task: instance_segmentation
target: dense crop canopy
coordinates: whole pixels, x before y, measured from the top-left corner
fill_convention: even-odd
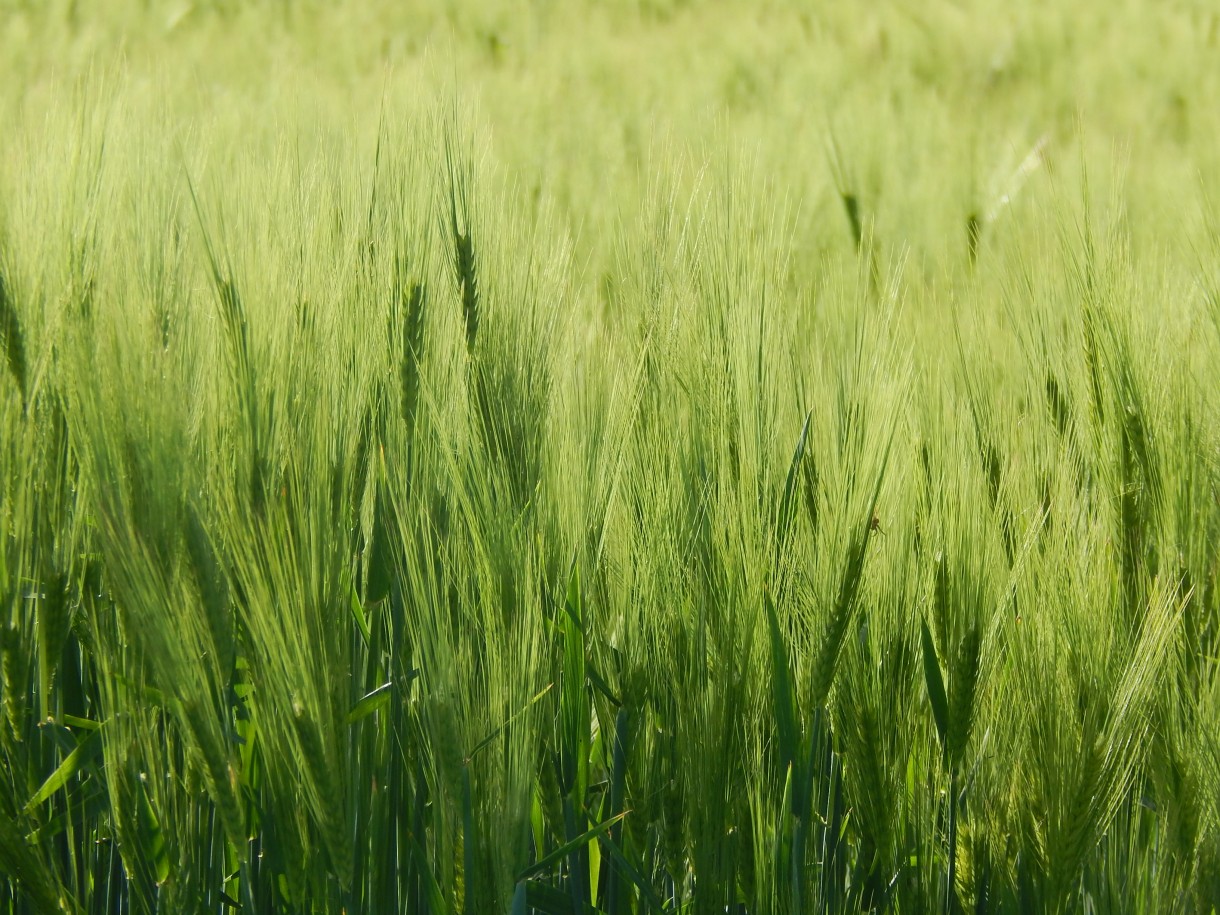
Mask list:
[[[1220,214],[1214,204],[1220,167],[1220,16],[1205,3],[804,4],[795,0],[401,3],[114,0],[0,3],[0,912],[486,913],[1215,912],[1220,892]]]

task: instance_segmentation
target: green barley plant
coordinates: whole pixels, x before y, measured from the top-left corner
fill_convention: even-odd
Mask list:
[[[1220,891],[1220,235],[1215,207],[1218,16],[1204,5],[1002,3],[815,7],[795,2],[389,3],[121,0],[102,5],[0,1],[0,744],[0,913],[388,913],[549,915],[1115,912],[1216,914]]]

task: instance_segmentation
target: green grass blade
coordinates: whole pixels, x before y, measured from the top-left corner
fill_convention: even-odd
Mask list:
[[[517,875],[517,881],[528,880],[545,872],[553,865],[587,845],[626,817],[630,811],[624,811],[599,823],[582,834],[564,843],[530,867]]]
[[[924,674],[928,697],[932,708],[934,719],[943,748],[947,748],[949,713],[949,707],[940,665],[931,633],[925,617],[921,617],[921,638]]]

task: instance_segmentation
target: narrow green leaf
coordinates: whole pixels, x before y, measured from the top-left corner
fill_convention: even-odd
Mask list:
[[[349,605],[352,616],[357,625],[366,646],[370,643],[371,637],[371,632],[369,624],[360,601],[359,596],[353,583],[350,588],[350,600]]]
[[[67,784],[69,780],[79,773],[81,769],[88,765],[101,750],[100,729],[92,732],[68,755],[31,798],[25,807],[24,812],[29,814]]]
[[[940,666],[932,636],[925,617],[921,617],[921,629],[924,671],[928,694],[938,732],[943,749],[946,745],[948,726],[948,702]]]
[[[84,796],[73,796],[71,805],[65,805],[63,810],[50,818],[37,829],[29,833],[26,838],[32,847],[46,842],[73,826],[81,820],[101,816],[104,810],[109,810],[110,798],[109,793],[99,784],[98,788]]]
[[[78,728],[90,731],[97,731],[101,726],[101,722],[96,721],[71,715],[66,714],[62,716],[62,722],[66,727]]]
[[[386,682],[360,699],[347,714],[347,723],[351,724],[359,721],[387,705],[391,696],[390,692],[393,682]]]
[[[620,697],[616,695],[594,666],[586,658],[586,671],[591,685],[615,706],[618,707],[622,705],[622,701]]]
[[[624,818],[630,811],[624,811],[603,821],[587,831],[560,846],[518,875],[517,880],[527,880],[542,873],[554,864],[575,851],[583,847],[607,831],[615,824]]]
[[[515,713],[506,721],[495,728],[474,747],[466,757],[468,761],[473,759],[478,753],[498,737],[505,729],[533,706],[553,688],[553,683],[547,685],[530,700],[527,705]]]

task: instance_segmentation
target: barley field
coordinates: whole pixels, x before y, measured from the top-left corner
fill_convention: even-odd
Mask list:
[[[806,3],[795,0],[106,0],[0,0],[0,913],[388,913],[546,915],[657,913],[1217,913],[1220,899],[1220,12],[1204,0]]]

